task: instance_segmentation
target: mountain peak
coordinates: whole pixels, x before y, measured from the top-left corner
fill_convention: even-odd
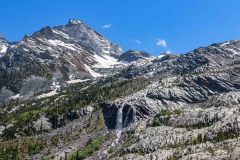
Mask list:
[[[77,19],[71,19],[68,21],[68,25],[78,25],[83,23],[79,20]]]

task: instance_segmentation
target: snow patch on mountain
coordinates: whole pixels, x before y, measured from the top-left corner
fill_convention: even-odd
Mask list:
[[[48,40],[49,43],[55,46],[61,46],[67,48],[71,50],[75,51],[77,50],[73,47],[76,45],[72,44],[68,44],[63,42],[64,41],[56,40]]]
[[[53,29],[53,31],[54,33],[59,35],[67,39],[70,39],[69,35],[68,35],[65,33],[64,32]]]
[[[80,79],[72,79],[74,80],[70,80],[66,83],[70,84],[79,83],[89,81],[91,79],[84,79],[86,80]]]
[[[91,76],[95,78],[104,76],[92,70],[88,65],[84,64],[84,65],[86,69],[91,75]]]
[[[66,82],[68,83],[66,84],[71,84],[83,82],[89,81],[91,79],[74,79],[74,74],[71,74],[69,77],[70,80]]]
[[[162,54],[156,57],[159,59],[160,59],[164,57],[166,55]]]
[[[1,57],[6,53],[7,49],[9,46],[9,45],[6,41],[5,39],[0,37],[0,57]]]
[[[53,96],[58,94],[58,91],[61,86],[60,86],[58,82],[54,81],[52,87],[52,91],[48,92],[49,93],[44,93],[40,95],[37,96],[36,99],[40,99]]]
[[[111,68],[115,66],[116,65],[124,65],[124,64],[120,62],[119,63],[117,59],[111,56],[107,55],[103,55],[101,56],[97,55],[93,55],[94,59],[94,60],[98,63],[93,66],[95,68]]]
[[[227,51],[232,53],[236,55],[240,55],[240,48],[239,41],[235,40],[237,41],[234,40],[232,41],[228,41],[218,44],[220,45],[216,44],[212,45],[215,46],[220,46],[220,48]]]
[[[77,25],[77,24],[81,24],[82,22],[79,20],[75,19],[71,19],[70,18],[69,23]]]
[[[0,51],[0,53],[5,53],[7,49],[7,46],[3,45]]]
[[[222,47],[223,47],[230,44],[229,40],[228,42],[225,42],[220,45]]]
[[[239,51],[238,51],[230,48],[226,49],[234,54],[239,55],[240,53]]]
[[[8,99],[18,99],[20,96],[20,94],[17,94],[13,96]]]

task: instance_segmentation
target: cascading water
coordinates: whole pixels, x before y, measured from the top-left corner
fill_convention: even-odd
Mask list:
[[[133,122],[132,123],[136,122],[136,109],[137,108],[133,107]]]
[[[128,110],[126,117],[124,121],[124,122],[123,126],[126,127],[127,127],[129,120],[128,122],[129,118],[129,116],[131,109],[132,111],[132,118],[130,122],[130,123],[134,123],[135,122],[136,112],[136,108],[133,106],[131,106]]]
[[[124,105],[122,105],[118,110],[117,114],[116,123],[115,129],[117,134],[117,137],[120,138],[122,129],[123,125],[122,127],[122,122],[123,116],[122,115],[122,111],[124,107]]]
[[[119,139],[120,139],[123,127],[123,112],[122,112],[126,102],[127,102],[127,100],[121,105],[122,106],[118,108],[116,120],[116,124],[115,129],[117,137],[117,139],[115,139],[112,143],[104,152],[104,154],[107,154],[108,150],[112,147],[113,147],[117,144],[118,144]]]
[[[125,100],[123,104],[122,103],[121,107],[118,108],[116,120],[116,124],[115,129],[117,137],[117,139],[115,139],[111,145],[103,152],[106,154],[107,154],[108,150],[112,147],[113,147],[117,144],[118,144],[119,139],[120,139],[123,127],[123,126],[125,127],[126,120],[131,109],[133,109],[133,122],[135,122],[136,112],[136,111],[135,107],[130,107],[127,114],[123,125],[123,109],[125,105],[128,100],[129,99]]]
[[[128,110],[125,120],[123,126],[126,127],[127,125],[128,120],[128,116],[132,108],[131,106]]]
[[[117,142],[121,136],[121,134],[123,127],[123,113],[122,112],[125,105],[127,101],[126,99],[124,102],[118,110],[116,120],[116,124],[115,128],[117,136]]]

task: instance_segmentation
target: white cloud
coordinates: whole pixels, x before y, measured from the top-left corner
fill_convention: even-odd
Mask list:
[[[104,29],[108,29],[112,27],[112,25],[110,24],[106,24],[101,27]]]
[[[171,54],[171,51],[169,50],[166,51],[167,54]]]
[[[163,39],[159,39],[159,38],[155,41],[157,41],[156,44],[158,46],[163,47],[167,47],[167,42]]]
[[[135,43],[139,44],[143,43],[139,40],[134,40]]]

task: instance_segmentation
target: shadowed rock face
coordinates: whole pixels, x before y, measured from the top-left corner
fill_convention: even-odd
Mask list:
[[[101,103],[102,111],[103,113],[106,126],[110,129],[115,129],[117,116],[118,108],[119,107],[115,105],[111,105],[109,104],[103,103],[102,105]]]
[[[146,52],[142,51],[138,51],[130,50],[124,53],[119,56],[119,61],[124,61],[129,63],[139,60],[143,60],[149,58],[151,58],[150,54]]]

